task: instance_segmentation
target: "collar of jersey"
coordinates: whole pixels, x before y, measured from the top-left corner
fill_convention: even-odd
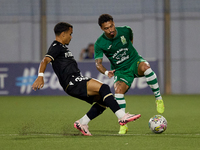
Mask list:
[[[67,47],[68,45],[67,44],[63,45],[63,44],[55,40],[53,41],[59,44],[65,48],[69,48]]]

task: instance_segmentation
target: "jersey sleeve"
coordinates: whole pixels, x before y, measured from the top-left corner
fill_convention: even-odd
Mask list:
[[[94,56],[96,61],[96,59],[102,59],[103,57],[103,52],[101,48],[99,47],[97,43],[96,42],[94,46],[95,52]]]
[[[53,62],[55,59],[60,53],[61,48],[58,47],[61,47],[57,44],[55,45],[53,45],[48,51],[45,56],[48,57],[50,57],[52,60]]]
[[[132,29],[128,26],[126,26],[129,32],[129,36],[131,41],[133,40],[133,34]]]

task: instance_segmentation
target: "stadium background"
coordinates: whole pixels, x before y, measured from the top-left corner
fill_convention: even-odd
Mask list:
[[[164,37],[163,24],[163,0],[103,0],[100,1],[96,0],[47,0],[46,4],[47,8],[46,14],[47,18],[47,46],[49,46],[54,38],[53,28],[56,23],[60,21],[65,21],[71,23],[74,27],[73,38],[69,46],[70,50],[78,61],[79,54],[82,48],[86,47],[88,43],[95,42],[102,32],[97,24],[97,20],[100,14],[107,13],[113,15],[116,26],[128,25],[133,29],[134,35],[134,46],[142,56],[148,60],[158,60],[159,80],[162,92],[163,91],[164,85],[164,72],[163,68],[164,56],[164,46],[163,41]],[[171,0],[171,74],[172,94],[199,94],[200,82],[198,76],[199,72],[200,60],[200,0]],[[40,0],[0,0],[0,55],[0,63],[40,63],[40,57]]]

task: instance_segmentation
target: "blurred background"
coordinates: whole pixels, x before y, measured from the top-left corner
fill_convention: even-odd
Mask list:
[[[84,63],[80,58],[81,52],[91,43],[95,43],[96,39],[103,33],[97,22],[100,15],[104,13],[108,13],[114,17],[115,25],[120,26],[128,25],[132,28],[134,35],[133,45],[139,53],[146,59],[150,61],[156,61],[158,64],[158,74],[161,91],[165,94],[166,76],[166,72],[165,63],[167,46],[165,42],[166,38],[168,39],[168,60],[170,60],[169,67],[167,71],[170,75],[168,83],[171,88],[169,94],[200,94],[200,81],[198,77],[200,73],[200,0],[167,0],[171,3],[168,8],[170,12],[169,20],[165,21],[165,15],[169,14],[165,9],[164,0],[45,0],[0,0],[0,68],[2,64],[29,63],[35,63],[39,64],[49,46],[55,38],[53,30],[55,24],[61,21],[67,22],[73,25],[73,37],[69,47],[77,61]],[[6,73],[5,66],[0,71],[0,75]],[[169,28],[169,32],[166,35],[166,24]],[[4,88],[2,79],[1,82],[0,90]],[[105,57],[103,61],[108,61]],[[94,60],[89,61],[94,64]]]

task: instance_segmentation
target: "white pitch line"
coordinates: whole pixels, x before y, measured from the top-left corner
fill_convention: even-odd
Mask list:
[[[160,135],[164,135],[169,136],[167,135],[174,136],[200,136],[200,134],[165,134],[161,133],[163,134],[127,134],[123,135],[117,134],[93,134],[93,136],[145,136]],[[25,135],[17,134],[0,134],[1,137],[11,136],[76,136],[80,134],[75,134],[73,135],[73,133],[70,133],[65,135],[61,134],[23,134]],[[80,135],[82,135],[81,132]]]
[[[173,136],[171,135],[176,136],[189,136],[187,135],[192,136],[199,136],[200,134],[164,134],[166,133],[159,134],[155,134],[151,133],[153,134],[126,134],[122,135],[118,134],[107,134],[109,135],[105,134],[100,135],[103,136],[146,136],[159,135],[168,135]],[[95,134],[98,135],[100,134]],[[93,135],[95,135],[94,133]]]

